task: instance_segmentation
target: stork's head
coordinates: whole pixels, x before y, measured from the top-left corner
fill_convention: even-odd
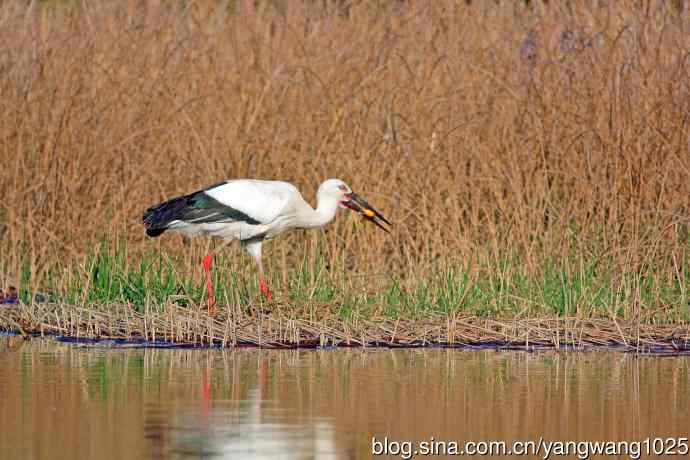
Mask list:
[[[385,231],[390,232],[387,228],[383,226],[381,222],[391,225],[389,221],[378,211],[372,206],[362,197],[353,192],[351,188],[346,183],[339,179],[329,179],[322,183],[318,190],[317,194],[321,196],[327,196],[336,200],[341,208],[347,208],[362,215],[367,220],[372,222]]]

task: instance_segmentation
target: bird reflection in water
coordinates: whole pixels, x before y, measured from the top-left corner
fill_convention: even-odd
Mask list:
[[[160,408],[150,408],[146,413],[146,435],[154,457],[195,458],[203,457],[237,459],[316,459],[323,460],[340,458],[335,440],[335,429],[330,421],[323,419],[300,421],[287,421],[285,411],[280,408],[279,401],[271,401],[269,393],[271,361],[268,355],[263,354],[257,359],[256,384],[246,392],[246,396],[239,400],[229,400],[218,394],[219,386],[233,383],[213,379],[214,368],[211,354],[202,375],[201,384],[201,401],[197,408],[186,408],[166,416]]]

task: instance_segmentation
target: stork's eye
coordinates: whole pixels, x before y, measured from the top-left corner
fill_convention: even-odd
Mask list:
[[[338,187],[341,191],[348,192],[348,190],[347,186],[343,185],[339,185]]]

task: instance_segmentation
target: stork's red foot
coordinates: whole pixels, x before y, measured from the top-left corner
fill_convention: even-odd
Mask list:
[[[265,280],[265,279],[261,278],[260,281],[260,289],[262,293],[265,297],[268,302],[272,301],[273,297],[273,294],[269,287],[269,286]]]

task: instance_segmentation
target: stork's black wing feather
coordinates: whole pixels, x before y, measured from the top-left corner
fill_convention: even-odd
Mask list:
[[[206,193],[202,190],[185,196],[177,197],[149,208],[143,215],[143,222],[147,230],[147,235],[154,237],[159,235],[167,229],[170,223],[177,220],[195,224],[225,222],[244,222],[254,225],[260,224],[260,222],[244,213],[229,206],[223,204]]]

